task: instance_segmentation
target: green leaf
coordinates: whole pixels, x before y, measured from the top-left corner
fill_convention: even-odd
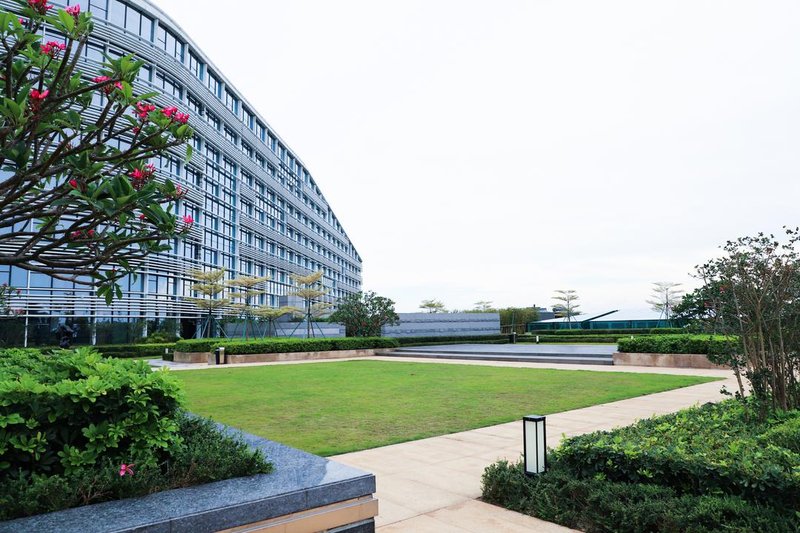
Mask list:
[[[75,21],[73,16],[69,14],[64,10],[58,10],[58,16],[59,20],[67,31],[68,33],[72,33],[75,28]]]

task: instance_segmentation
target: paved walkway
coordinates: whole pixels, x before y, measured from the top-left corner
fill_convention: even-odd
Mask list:
[[[518,421],[464,432],[335,456],[336,461],[373,472],[376,476],[380,513],[376,520],[379,532],[449,533],[480,532],[564,532],[570,529],[490,505],[477,500],[480,496],[480,479],[485,467],[500,458],[518,460],[522,451],[522,422]],[[548,446],[556,446],[564,435],[569,436],[626,425],[655,414],[663,414],[700,403],[722,399],[718,391],[724,383],[730,391],[736,389],[735,379],[729,371],[575,365],[576,369],[585,370],[687,374],[721,377],[725,380],[554,414],[547,416]],[[545,368],[568,368],[572,365],[475,361],[468,364]],[[447,363],[441,360],[419,359],[418,362]]]

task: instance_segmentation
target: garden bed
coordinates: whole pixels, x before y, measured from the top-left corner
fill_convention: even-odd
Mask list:
[[[784,413],[760,422],[754,410],[737,399],[641,421],[628,427],[569,438],[548,455],[548,471],[540,476],[526,477],[521,463],[498,462],[487,469],[483,477],[483,498],[488,502],[587,532],[692,531],[782,532],[800,530],[800,521],[796,512],[800,499],[800,480],[796,473],[800,467],[800,411]]]

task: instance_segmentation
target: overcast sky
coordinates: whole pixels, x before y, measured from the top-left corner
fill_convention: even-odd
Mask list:
[[[249,1],[153,0],[177,21],[307,165],[364,260],[364,288],[395,299],[399,311],[416,311],[421,299],[438,298],[449,308],[471,308],[477,300],[491,300],[498,306],[551,305],[555,289],[578,290],[583,310],[645,309],[651,282],[664,280],[695,284],[688,274],[728,239],[797,224],[800,181],[800,3],[793,1],[573,1],[555,0]]]

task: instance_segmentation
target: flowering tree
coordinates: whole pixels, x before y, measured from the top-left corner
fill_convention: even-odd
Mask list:
[[[395,311],[393,300],[380,296],[371,291],[352,294],[343,299],[338,303],[337,310],[330,316],[330,320],[344,324],[347,336],[361,336],[365,337],[380,336],[382,325],[393,325],[399,323],[399,317]]]
[[[188,230],[193,221],[189,216],[179,221],[173,213],[174,203],[186,192],[169,180],[160,180],[148,160],[186,142],[192,135],[187,116],[173,107],[158,108],[150,101],[157,93],[134,95],[133,83],[142,64],[130,56],[108,60],[99,73],[82,73],[76,68],[93,26],[90,13],[81,13],[78,5],[57,11],[45,0],[20,0],[22,16],[0,10],[0,167],[0,265],[10,265],[98,288],[97,294],[109,301],[122,295],[117,280],[134,269],[147,254],[168,249],[165,240]],[[66,41],[43,41],[40,34],[44,25],[66,36]],[[89,112],[94,98],[100,100],[101,106]]]
[[[772,235],[759,234],[753,237],[744,237],[727,243],[722,248],[724,255],[709,261],[698,268],[697,276],[704,281],[702,295],[705,312],[699,316],[706,321],[708,330],[738,336],[739,347],[731,353],[709,356],[714,362],[731,365],[739,383],[739,395],[744,396],[743,376],[749,382],[754,396],[765,409],[774,408],[783,410],[800,408],[800,232],[796,229],[786,229],[786,238],[781,242]]]

